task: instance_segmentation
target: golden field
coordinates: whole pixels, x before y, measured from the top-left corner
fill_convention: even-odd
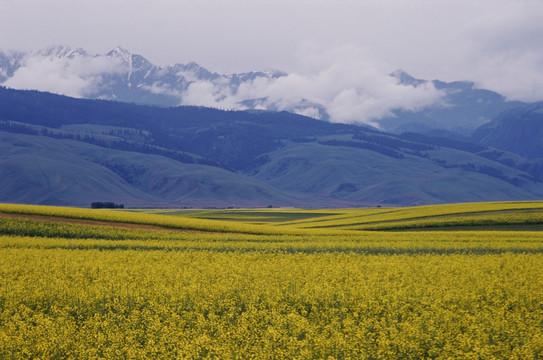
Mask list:
[[[315,210],[283,209],[242,210],[149,210],[113,211],[0,204],[0,359],[173,359],[330,359],[542,359],[543,355],[543,202],[519,202],[441,205],[407,208],[337,209]]]

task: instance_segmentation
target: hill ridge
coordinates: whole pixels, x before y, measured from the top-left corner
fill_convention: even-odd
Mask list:
[[[539,198],[543,195],[541,163],[501,150],[444,138],[405,134],[400,136],[354,125],[329,123],[285,112],[225,111],[199,107],[162,108],[99,100],[76,99],[42,92],[14,90],[0,87],[0,127],[1,145],[0,170],[5,174],[0,201],[23,202],[62,205],[76,204],[80,206],[96,201],[113,201],[144,205],[237,207],[252,206],[342,207],[384,205],[407,205],[469,201],[508,200],[527,200]],[[80,185],[88,189],[83,197],[75,191]]]

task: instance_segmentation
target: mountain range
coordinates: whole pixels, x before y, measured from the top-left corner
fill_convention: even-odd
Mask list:
[[[0,202],[85,206],[97,201],[110,201],[128,206],[204,207],[278,206],[315,207],[336,207],[408,205],[473,201],[530,200],[543,198],[543,103],[523,104],[507,109],[475,129],[472,135],[452,135],[446,130],[394,134],[368,127],[324,121],[284,111],[279,112],[256,110],[230,111],[194,106],[170,107],[132,104],[108,100],[74,98],[40,91],[17,90],[0,86]],[[466,93],[481,95],[472,85]],[[138,83],[130,77],[132,86]],[[405,77],[402,81],[415,81]],[[491,101],[495,94],[488,94]]]
[[[81,98],[113,100],[138,104],[164,106],[194,105],[243,110],[257,110],[286,111],[327,121],[364,123],[376,126],[379,130],[400,134],[404,132],[431,133],[440,130],[443,136],[455,137],[459,135],[468,136],[478,127],[489,122],[504,111],[520,107],[524,103],[508,101],[500,94],[477,87],[475,83],[463,81],[454,82],[432,81],[417,79],[400,70],[389,74],[386,85],[404,93],[415,93],[420,104],[416,106],[398,101],[383,105],[370,120],[337,118],[336,99],[351,96],[354,90],[359,98],[364,99],[363,84],[348,84],[346,89],[340,88],[330,95],[334,100],[325,101],[322,88],[317,97],[288,95],[289,86],[296,87],[298,75],[279,71],[265,72],[259,71],[225,75],[212,72],[195,63],[156,66],[142,56],[119,47],[103,55],[92,55],[81,49],[73,49],[62,45],[42,50],[27,52],[0,52],[0,85],[12,88],[42,90]],[[304,79],[310,88],[317,86],[326,87],[327,83],[311,83],[310,79]],[[355,97],[354,104],[347,104],[346,112],[352,112],[359,104]],[[368,95],[369,103],[387,103],[386,99],[373,99]]]

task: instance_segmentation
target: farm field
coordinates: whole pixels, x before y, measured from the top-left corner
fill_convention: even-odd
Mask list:
[[[543,202],[509,202],[441,205],[404,208],[325,209],[319,210],[279,209],[186,210],[160,209],[103,210],[0,204],[0,359],[124,358],[129,359],[183,358],[190,359],[220,358],[291,359],[542,359],[543,351]]]

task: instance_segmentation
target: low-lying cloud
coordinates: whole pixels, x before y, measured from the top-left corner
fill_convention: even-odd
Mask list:
[[[466,26],[464,33],[465,45],[463,63],[464,67],[471,69],[471,80],[476,81],[480,87],[496,91],[510,99],[530,102],[543,100],[543,55],[541,44],[543,37],[543,10],[541,6],[533,7],[528,3],[519,2],[518,6],[512,6],[500,12],[493,12]]]
[[[248,102],[256,100],[260,109],[279,110],[286,110],[317,118],[324,116],[319,107],[324,109],[332,122],[349,123],[361,123],[378,126],[377,120],[384,117],[393,116],[393,110],[416,110],[442,102],[445,94],[435,88],[430,81],[418,85],[401,83],[378,65],[348,54],[339,53],[344,57],[321,63],[322,67],[314,73],[292,73],[278,78],[268,77],[259,77],[241,84],[237,87],[230,87],[224,84],[207,81],[194,81],[182,95],[182,103],[186,105],[196,105],[230,109],[246,109]]]
[[[71,57],[66,57],[44,56],[40,53],[36,53],[26,57],[23,65],[16,70],[12,76],[5,81],[2,85],[8,87],[19,89],[28,89],[52,92],[78,98],[88,97],[96,93],[102,84],[105,76],[121,72],[122,70],[119,65],[111,61],[107,57],[95,56],[89,56],[82,54],[75,54]]]

